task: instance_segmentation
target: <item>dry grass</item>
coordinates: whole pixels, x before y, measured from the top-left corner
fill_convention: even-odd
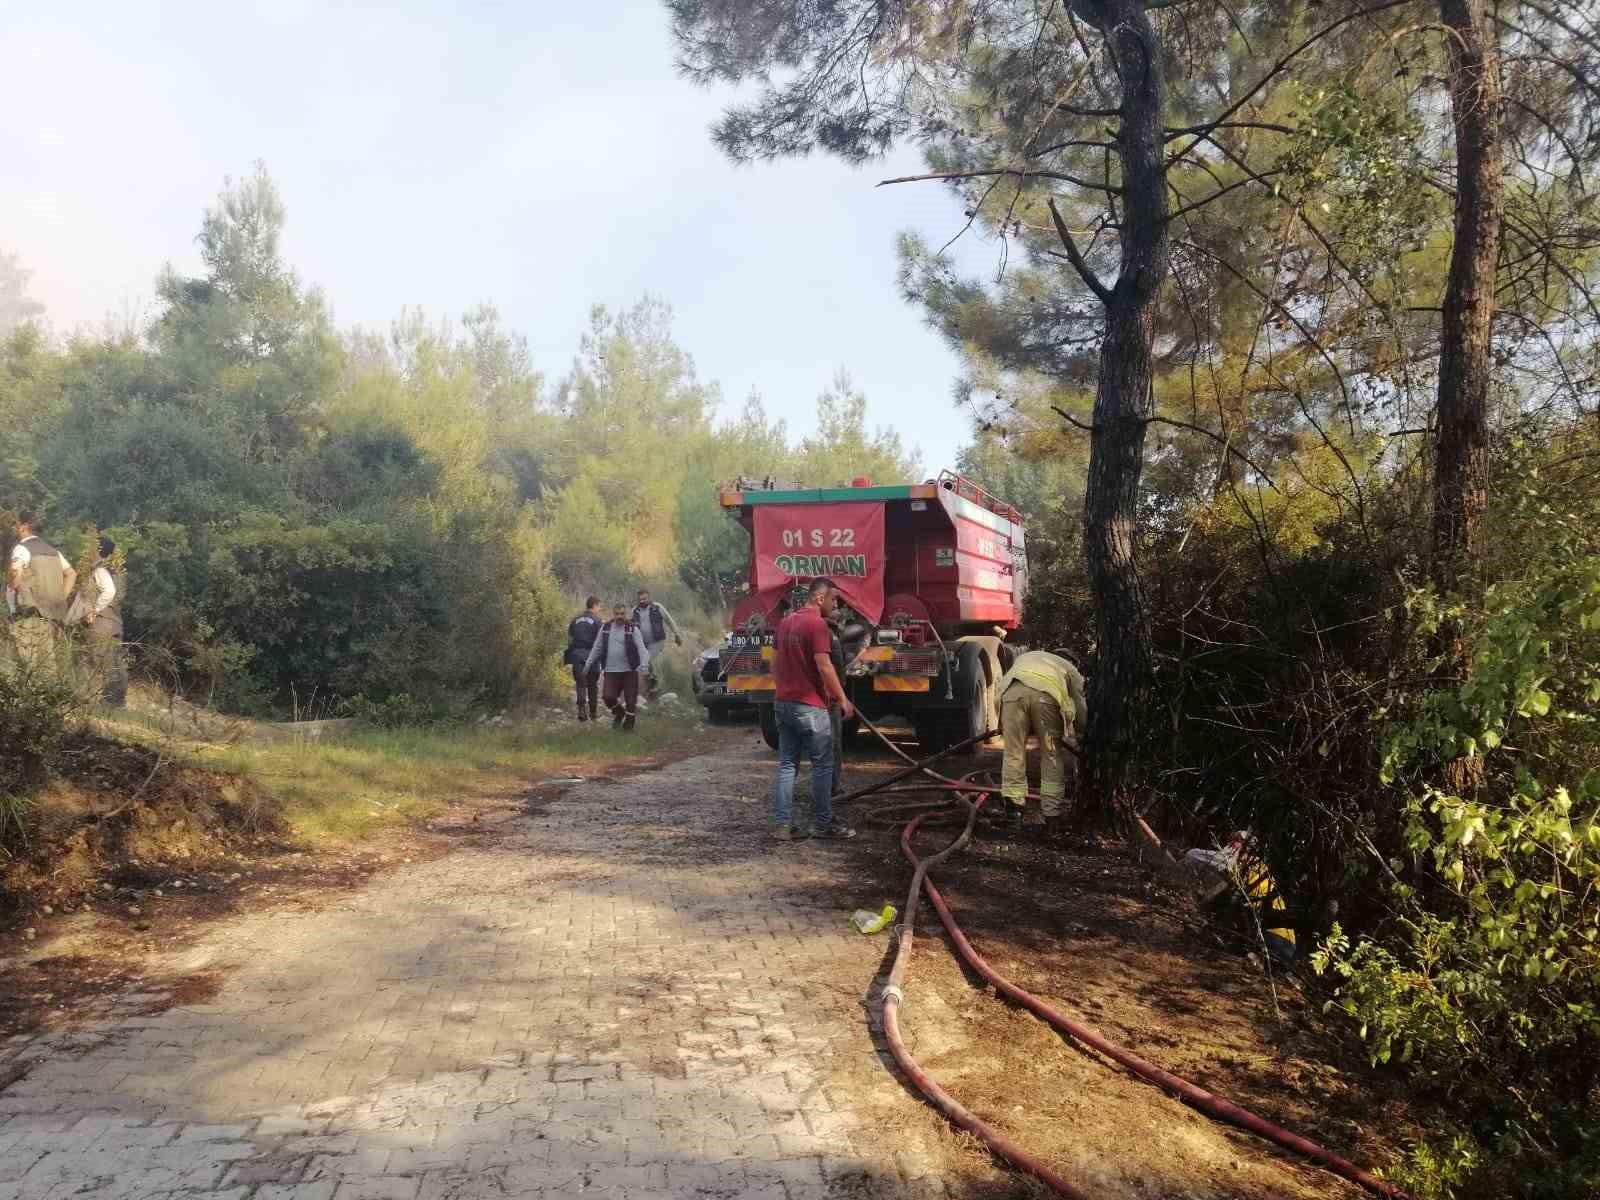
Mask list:
[[[270,736],[260,727],[169,708],[137,709],[100,720],[106,733],[158,744],[176,759],[250,779],[278,802],[280,818],[294,836],[312,842],[356,840],[386,826],[428,817],[454,800],[501,793],[550,774],[584,774],[707,746],[725,737],[704,727],[699,706],[677,705],[647,709],[633,734],[613,734],[608,721],[582,726],[565,717],[508,719],[506,724],[392,730],[365,728],[332,729],[317,736]]]

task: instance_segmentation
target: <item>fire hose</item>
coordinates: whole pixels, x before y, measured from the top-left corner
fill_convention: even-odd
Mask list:
[[[914,870],[900,924],[896,927],[894,956],[888,978],[880,993],[883,1030],[896,1063],[923,1095],[953,1123],[979,1137],[994,1153],[1070,1200],[1087,1200],[1087,1196],[1005,1135],[961,1105],[923,1070],[904,1044],[899,1023],[919,901],[924,889],[960,958],[1010,1001],[1028,1010],[1064,1035],[1093,1050],[1215,1120],[1234,1125],[1304,1157],[1376,1195],[1396,1200],[1409,1200],[1403,1189],[1376,1177],[1333,1152],[1116,1045],[1091,1028],[1068,1017],[995,971],[965,937],[942,894],[928,877],[929,870],[969,844],[980,809],[994,788],[944,776],[933,770],[931,763],[994,735],[991,730],[919,761],[911,759],[866,717],[860,721],[911,767],[840,798],[853,799],[876,793],[920,771],[935,782],[914,790],[942,792],[949,799],[885,807],[874,816],[884,818],[914,812],[902,829],[900,844]],[[959,816],[963,809],[966,815],[960,834],[939,852],[919,858],[911,845],[920,825],[931,817]]]

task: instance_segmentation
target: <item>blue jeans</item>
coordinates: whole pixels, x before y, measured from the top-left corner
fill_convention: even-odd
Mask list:
[[[805,753],[811,764],[811,779],[815,825],[820,829],[832,824],[832,783],[834,768],[831,721],[828,710],[794,702],[778,701],[774,707],[779,743],[775,796],[775,824],[781,827],[793,825],[793,800],[796,774],[801,753]]]

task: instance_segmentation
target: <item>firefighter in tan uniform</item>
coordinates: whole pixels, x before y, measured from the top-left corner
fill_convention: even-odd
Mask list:
[[[1063,657],[1042,650],[1021,654],[1000,681],[1000,720],[1004,743],[1002,794],[1006,808],[1005,824],[1013,832],[1020,832],[1027,794],[1027,744],[1030,736],[1038,737],[1041,753],[1041,794],[1046,836],[1058,841],[1065,828],[1064,805],[1068,775],[1076,775],[1073,755],[1087,718],[1083,677],[1074,665]]]

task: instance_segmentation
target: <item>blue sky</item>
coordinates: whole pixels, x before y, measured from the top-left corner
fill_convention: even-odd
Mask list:
[[[553,377],[567,369],[591,304],[626,305],[648,290],[674,305],[678,338],[733,408],[754,387],[797,433],[808,425],[814,397],[842,365],[867,395],[871,421],[897,428],[932,470],[951,463],[968,425],[949,400],[957,360],[895,291],[893,235],[915,228],[943,241],[963,223],[955,200],[934,184],[873,188],[876,180],[918,167],[911,155],[856,171],[824,158],[736,169],[711,147],[706,128],[729,95],[697,90],[674,74],[665,9],[652,0],[593,6],[533,3],[140,3],[0,3],[8,60],[0,82],[0,246],[15,251],[34,272],[31,290],[58,329],[149,313],[155,275],[165,262],[197,270],[194,233],[223,179],[264,160],[288,206],[285,254],[304,279],[325,289],[340,325],[384,325],[409,304],[452,317],[487,299],[528,339],[540,368]],[[962,252],[975,265],[994,261],[989,248],[971,241]]]

